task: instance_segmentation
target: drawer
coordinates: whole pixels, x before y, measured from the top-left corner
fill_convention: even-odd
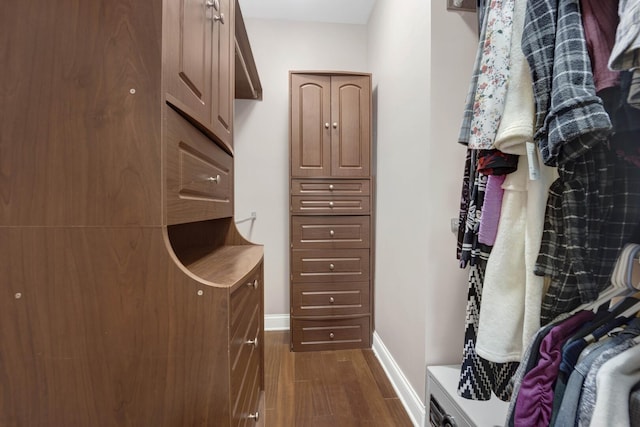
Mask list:
[[[232,426],[241,427],[255,427],[256,421],[252,418],[259,410],[261,390],[261,382],[260,359],[257,352],[254,352],[246,367],[246,371],[239,388],[234,391],[234,384],[232,376],[232,392],[231,396],[232,412]],[[264,417],[265,413],[261,413],[258,417]]]
[[[323,316],[365,314],[370,313],[370,299],[369,282],[358,282],[354,283],[299,283],[293,284],[291,288],[292,296],[292,314],[298,316]]]
[[[370,196],[370,180],[354,180],[342,179],[338,180],[302,179],[292,179],[291,184],[291,195],[317,195],[324,196],[328,195],[345,196]]]
[[[318,214],[329,215],[334,214],[338,215],[341,214],[345,215],[350,214],[362,215],[369,214],[370,210],[370,200],[369,196],[335,196],[330,195],[326,196],[291,196],[291,212],[294,214]]]
[[[369,281],[369,264],[370,262],[368,249],[336,249],[334,250],[293,250],[291,257],[291,273],[293,282],[323,282],[327,283],[342,282],[365,282]]]
[[[292,347],[294,351],[307,351],[330,350],[360,348],[366,348],[370,347],[370,317],[367,316],[344,319],[316,320],[305,320],[292,318]]]
[[[370,248],[370,216],[291,216],[292,235],[291,242],[294,249],[302,249],[307,248],[311,249],[354,248]]]
[[[166,179],[167,225],[233,216],[233,159],[213,142],[170,108],[167,108],[166,149]]]

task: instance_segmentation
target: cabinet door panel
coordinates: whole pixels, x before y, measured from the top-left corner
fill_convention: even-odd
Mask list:
[[[331,149],[330,142],[331,133],[329,128],[330,112],[330,76],[314,76],[291,74],[291,170],[292,176],[299,177],[330,176]]]
[[[212,87],[213,94],[212,105],[212,125],[215,136],[231,150],[233,143],[233,106],[235,87],[235,77],[234,73],[235,63],[235,46],[234,29],[235,25],[234,14],[235,0],[219,0],[219,10],[211,9],[212,29],[213,60]]]
[[[371,96],[370,79],[365,76],[333,76],[331,88],[331,111],[332,117],[331,134],[331,175],[342,177],[365,177],[370,175],[370,100]]]
[[[167,35],[166,39],[167,73],[167,101],[204,126],[211,127],[211,106],[212,96],[211,77],[213,68],[212,59],[212,21],[208,18],[204,0],[171,0],[166,2],[166,21]]]

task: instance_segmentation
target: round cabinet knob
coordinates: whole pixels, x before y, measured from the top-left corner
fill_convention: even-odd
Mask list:
[[[216,175],[215,177],[211,176],[206,179],[208,182],[213,183],[219,183],[220,181],[220,175]]]
[[[217,11],[219,10],[219,0],[208,0],[207,2],[206,0],[206,5],[208,8],[212,8]]]
[[[338,126],[338,123],[337,122],[333,122],[333,127],[335,130]]]
[[[330,230],[329,234],[330,234],[331,237],[334,237],[335,233],[334,230]]]
[[[330,303],[333,304],[335,302],[334,297],[330,297],[329,300]]]
[[[329,269],[333,271],[335,267],[335,265],[333,264],[329,264]]]
[[[220,13],[220,15],[214,15],[213,18],[214,22],[220,22],[221,24],[225,24],[225,18],[223,13]]]
[[[329,129],[330,125],[327,121],[324,125],[325,128],[328,129]]]
[[[331,184],[328,186],[329,190],[333,190],[334,188],[334,186],[335,185]]]
[[[332,331],[329,335],[329,338],[333,340],[335,336],[333,332]]]
[[[247,415],[249,419],[253,419],[254,421],[258,422],[259,418],[259,413],[257,410],[255,413]]]
[[[330,203],[329,201],[329,206],[332,207],[334,206],[334,202],[332,200]]]
[[[252,282],[248,282],[246,285],[255,289],[257,289],[259,285],[258,279],[256,279]]]
[[[252,340],[248,340],[245,344],[252,345],[256,348],[258,347],[258,337],[256,337],[256,338]]]

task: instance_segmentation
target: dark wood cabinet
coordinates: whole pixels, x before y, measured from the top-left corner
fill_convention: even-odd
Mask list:
[[[291,173],[293,177],[368,177],[370,173],[371,143],[371,88],[370,75],[322,75],[295,73],[290,74],[291,108]]]
[[[148,0],[100,0],[85,2],[62,0],[36,8],[27,2],[10,2],[0,15],[0,23],[7,33],[7,74],[0,103],[4,116],[0,132],[0,321],[0,426],[183,426],[210,425],[225,427],[264,425],[264,368],[263,247],[245,240],[235,228],[233,202],[232,108],[234,92],[234,1]]]
[[[165,16],[164,20],[167,93],[166,100],[208,134],[208,136],[222,143],[224,148],[231,152],[233,145],[233,111],[235,50],[234,31],[235,23],[234,14],[235,0],[174,0],[165,2]]]
[[[369,74],[341,72],[290,72],[291,127],[290,150],[291,169],[290,188],[290,281],[292,350],[301,351],[370,347],[373,324],[373,185],[371,170],[371,78]]]

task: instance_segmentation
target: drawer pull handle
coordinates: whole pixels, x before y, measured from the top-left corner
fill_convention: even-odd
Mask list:
[[[328,190],[333,190],[334,189],[334,185],[332,184],[330,184],[328,188],[330,189]]]
[[[335,336],[333,332],[330,332],[329,337],[332,341],[333,340]]]
[[[329,269],[333,271],[335,267],[335,265],[333,264],[329,264]]]
[[[249,414],[248,417],[250,419],[254,419],[257,423],[259,419],[259,412],[257,411],[253,414]]]
[[[211,183],[219,183],[220,181],[220,175],[216,175],[215,177],[211,176],[206,178],[206,182],[207,181]]]
[[[258,346],[258,337],[254,338],[256,339],[246,341],[246,344],[251,345],[253,345],[256,349]]]
[[[247,286],[252,287],[255,289],[257,289],[259,284],[258,280],[256,279],[252,282],[250,282],[246,283]]]
[[[334,297],[330,297],[329,300],[329,301],[332,305],[335,301]]]
[[[334,206],[334,202],[332,200],[330,203],[329,201],[329,206],[332,207]]]
[[[330,233],[330,235],[332,238],[335,234],[334,230],[330,230],[329,235]]]

